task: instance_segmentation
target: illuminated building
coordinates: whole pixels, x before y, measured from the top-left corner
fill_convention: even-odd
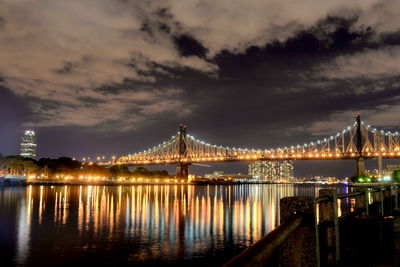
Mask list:
[[[394,171],[399,170],[400,170],[400,165],[385,165],[385,167],[384,172],[390,174],[390,175],[393,174]]]
[[[400,171],[400,165],[385,165],[385,167],[382,173],[383,178],[384,182],[385,180],[388,181],[391,179],[389,178],[393,176],[395,171]]]
[[[20,156],[27,158],[36,159],[36,155],[37,147],[36,141],[35,132],[31,130],[26,130],[22,139],[20,151]]]
[[[248,164],[248,173],[253,177],[261,180],[267,182],[290,182],[293,178],[293,165],[292,161],[256,161]]]

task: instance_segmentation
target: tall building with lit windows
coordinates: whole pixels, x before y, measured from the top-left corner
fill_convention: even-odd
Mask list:
[[[20,152],[20,156],[27,158],[36,159],[36,154],[37,148],[35,132],[31,130],[26,130],[23,137],[22,138]]]
[[[256,161],[248,164],[248,174],[252,176],[253,178],[257,178],[263,181],[272,183],[279,182],[290,182],[293,178],[293,165],[292,161]]]

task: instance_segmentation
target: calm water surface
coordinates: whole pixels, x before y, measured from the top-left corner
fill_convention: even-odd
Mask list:
[[[270,231],[279,223],[279,199],[286,196],[314,196],[323,187],[311,185],[253,185],[209,186],[175,185],[136,185],[134,186],[48,186],[0,187],[0,248],[1,266],[10,265],[46,266],[99,265],[146,265],[150,264],[175,265],[198,265],[219,266]],[[339,191],[343,192],[347,188],[338,186]]]

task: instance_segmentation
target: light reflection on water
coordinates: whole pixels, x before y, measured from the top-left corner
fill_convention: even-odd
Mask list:
[[[47,258],[49,264],[55,262],[66,264],[128,265],[135,264],[208,264],[218,266],[247,246],[252,244],[274,228],[279,222],[279,201],[282,197],[295,195],[314,196],[321,187],[313,186],[271,185],[200,186],[180,185],[137,185],[133,186],[52,186],[0,187],[0,214],[4,219],[0,220],[1,247],[7,247],[10,253],[0,252],[0,256],[9,264],[30,265],[46,264],[42,259]]]

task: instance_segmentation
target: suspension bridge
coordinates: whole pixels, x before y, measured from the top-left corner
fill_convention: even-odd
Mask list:
[[[357,175],[365,174],[365,159],[378,158],[378,169],[382,170],[382,159],[400,159],[400,133],[388,131],[379,130],[361,121],[358,114],[355,123],[336,133],[330,136],[308,143],[281,148],[271,149],[260,149],[234,148],[211,144],[197,138],[187,133],[187,129],[185,125],[181,125],[178,133],[174,135],[168,140],[152,148],[138,153],[130,154],[108,162],[103,162],[103,164],[120,164],[136,166],[153,165],[177,165],[177,176],[185,178],[188,174],[188,167],[192,164],[220,162],[258,161],[263,160],[339,160],[352,159],[357,161]]]

